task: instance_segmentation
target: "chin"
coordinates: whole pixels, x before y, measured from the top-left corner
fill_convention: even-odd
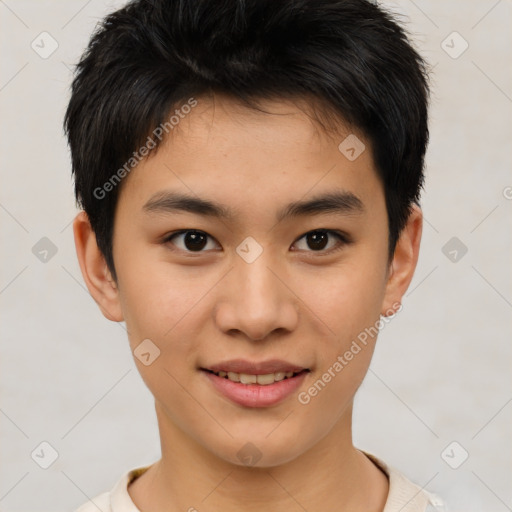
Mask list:
[[[281,466],[290,462],[297,458],[307,450],[306,446],[298,443],[297,436],[292,435],[284,436],[278,436],[274,439],[269,439],[268,431],[260,436],[243,436],[230,440],[229,445],[223,450],[217,443],[211,451],[218,457],[229,463],[241,467],[252,468],[269,468]]]

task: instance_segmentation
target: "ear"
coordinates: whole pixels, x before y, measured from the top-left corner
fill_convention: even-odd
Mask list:
[[[393,259],[390,265],[383,304],[383,308],[381,312],[382,316],[390,316],[392,311],[397,312],[400,308],[401,301],[410,284],[418,261],[423,222],[422,210],[414,203],[405,226],[401,233],[395,249]]]
[[[75,218],[73,224],[73,228],[76,251],[83,278],[91,295],[100,308],[104,316],[108,319],[117,322],[124,321],[120,302],[118,289],[109,270],[103,255],[98,247],[95,234],[92,228],[88,217],[85,211],[81,211]]]

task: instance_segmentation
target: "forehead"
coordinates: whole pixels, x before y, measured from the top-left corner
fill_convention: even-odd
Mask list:
[[[178,122],[164,141],[126,177],[120,200],[136,203],[140,211],[150,197],[163,190],[172,190],[211,199],[223,204],[235,204],[233,210],[240,211],[240,207],[251,207],[254,212],[273,201],[290,203],[311,192],[316,194],[334,187],[363,195],[377,179],[368,142],[364,142],[366,149],[355,161],[348,160],[339,149],[340,142],[355,135],[349,127],[341,122],[336,126],[331,124],[327,130],[316,120],[311,105],[305,100],[275,100],[260,103],[262,111],[249,108],[226,96],[217,95],[213,97],[197,98],[197,105],[181,116]],[[364,140],[363,135],[357,133],[358,140]]]
[[[348,130],[347,125],[340,116],[334,116],[332,108],[320,100],[309,95],[283,98],[263,99],[250,99],[250,105],[246,104],[241,100],[222,93],[216,93],[208,96],[201,96],[196,99],[197,104],[189,115],[182,116],[182,120],[193,121],[195,130],[210,129],[214,123],[217,130],[224,128],[229,129],[237,127],[245,131],[252,127],[276,127],[287,125],[294,131],[300,130],[304,136],[323,138],[331,136],[338,138]],[[178,136],[191,124],[181,121],[173,133]]]

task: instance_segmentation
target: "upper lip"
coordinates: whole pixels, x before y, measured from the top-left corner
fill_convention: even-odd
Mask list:
[[[219,373],[221,371],[227,372],[242,373],[252,375],[263,375],[280,372],[298,372],[309,369],[302,366],[282,360],[274,359],[258,362],[253,362],[241,359],[235,359],[227,361],[201,368]]]

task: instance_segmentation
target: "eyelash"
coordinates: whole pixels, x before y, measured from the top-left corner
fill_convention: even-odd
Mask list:
[[[338,244],[333,248],[326,250],[321,249],[317,251],[311,250],[304,252],[320,256],[332,254],[342,249],[346,246],[352,243],[352,241],[348,235],[340,231],[320,228],[309,231],[297,238],[294,244],[306,237],[309,234],[318,232],[333,235],[338,239]],[[169,244],[174,237],[191,232],[203,234],[212,239],[215,240],[212,236],[205,232],[200,230],[187,229],[173,232],[165,236],[161,243],[165,244]],[[187,254],[200,254],[207,251],[192,251],[180,249],[176,249],[177,251],[184,252]]]

